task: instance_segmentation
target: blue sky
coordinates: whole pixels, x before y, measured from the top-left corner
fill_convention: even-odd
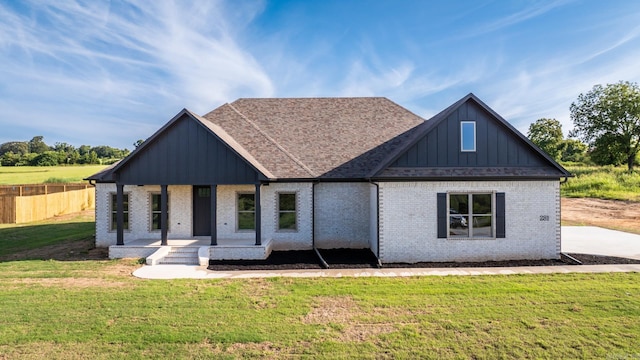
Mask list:
[[[48,1],[0,1],[0,143],[43,135],[49,145],[59,142],[132,148],[135,140],[148,137],[184,107],[202,115],[226,102],[246,97],[385,96],[427,119],[471,91],[523,132],[538,118],[549,117],[561,120],[565,134],[571,127],[569,107],[579,94],[589,91],[594,85],[624,81],[640,82],[640,1],[623,0],[555,1],[340,0],[306,1]]]

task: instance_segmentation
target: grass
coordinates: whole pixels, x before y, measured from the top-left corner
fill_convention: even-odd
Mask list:
[[[639,273],[585,274],[562,274],[388,278],[283,278],[226,280],[143,280],[129,275],[139,265],[133,260],[74,261],[26,260],[0,262],[0,358],[102,359],[119,358],[401,358],[636,358],[640,353],[640,278]],[[0,245],[8,241],[35,247],[52,234],[61,234],[58,241],[69,241],[86,235],[85,221],[79,218],[24,226],[7,225],[0,228]],[[13,251],[11,247],[3,247],[5,253]]]
[[[91,165],[79,166],[63,166],[41,167],[24,166],[16,167],[0,167],[0,185],[36,184],[43,183],[59,183],[80,182],[85,178],[98,172],[107,167],[103,165]]]
[[[92,238],[95,232],[95,223],[92,216],[79,216],[61,221],[53,219],[24,224],[0,224],[0,258],[16,252],[38,248],[44,246],[58,244],[61,242],[83,240]]]
[[[570,178],[567,182],[561,185],[561,196],[568,197],[581,197],[620,200],[640,201],[640,172],[636,171],[629,173],[625,167],[621,167],[605,166],[601,167],[595,166],[575,166],[567,165],[567,170],[574,174],[575,178]]]
[[[630,358],[640,353],[640,275],[635,273],[379,278],[196,280],[147,281],[115,274],[118,267],[133,265],[124,261],[66,262],[46,261],[0,262],[0,285],[3,290],[0,300],[3,315],[0,319],[0,353],[9,358],[198,358],[293,357],[322,358],[612,358]]]

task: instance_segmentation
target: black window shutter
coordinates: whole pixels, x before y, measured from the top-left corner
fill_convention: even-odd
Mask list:
[[[505,229],[505,193],[496,193],[496,238],[506,238]]]
[[[446,197],[446,193],[437,193],[437,238],[447,238],[447,218]]]

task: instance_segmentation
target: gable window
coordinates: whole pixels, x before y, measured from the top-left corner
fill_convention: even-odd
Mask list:
[[[111,218],[109,230],[114,232],[117,228],[117,193],[110,193],[110,216]],[[129,211],[128,207],[129,203],[129,194],[124,192],[123,197],[123,230],[129,230]]]
[[[255,193],[237,193],[237,230],[255,230]]]
[[[278,230],[297,230],[297,222],[296,199],[296,193],[278,193]]]
[[[476,125],[475,121],[461,121],[461,151],[466,152],[476,152]]]
[[[464,194],[449,194],[449,232],[448,230],[449,237],[456,238],[494,238],[494,227],[493,222],[494,218],[493,193],[466,193]]]
[[[161,222],[161,193],[150,193],[151,210],[150,225],[151,230],[161,230],[162,223]],[[169,209],[169,199],[166,200],[168,201],[167,208]],[[167,212],[167,220],[169,217],[169,210]],[[168,224],[167,225],[167,229],[169,229]],[[167,195],[168,198],[170,197]]]

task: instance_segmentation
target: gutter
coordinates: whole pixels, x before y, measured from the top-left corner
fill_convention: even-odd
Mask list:
[[[312,247],[318,257],[323,268],[328,269],[329,267],[328,263],[324,260],[319,251],[316,247],[315,238],[315,185],[319,182],[317,181],[313,181],[312,184]]]
[[[376,230],[376,243],[377,247],[375,255],[377,259],[377,264],[378,268],[383,268],[382,262],[380,258],[380,221],[379,198],[379,183],[374,182],[373,180],[369,179],[369,183],[376,187]]]

